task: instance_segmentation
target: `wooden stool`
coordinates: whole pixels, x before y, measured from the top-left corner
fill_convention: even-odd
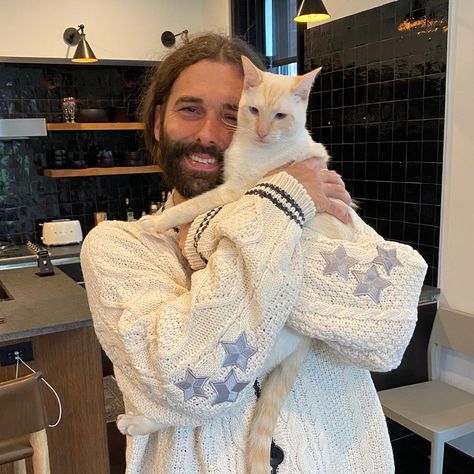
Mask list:
[[[25,459],[31,457],[32,461],[34,474],[50,474],[49,456],[46,429],[48,423],[44,406],[42,392],[42,373],[37,373],[16,379],[0,383],[0,464],[14,463],[14,474],[26,474],[26,464]]]

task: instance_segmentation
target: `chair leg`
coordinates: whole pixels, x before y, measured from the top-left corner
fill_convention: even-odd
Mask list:
[[[27,474],[26,465],[26,460],[24,459],[20,459],[22,460],[15,461],[13,464],[14,470],[14,474]]]
[[[430,474],[442,474],[443,470],[444,448],[444,442],[440,440],[435,437],[431,443],[431,453],[430,470]]]
[[[46,430],[44,428],[43,430],[30,434],[30,441],[32,448],[33,446],[34,453],[32,457],[33,469],[34,474],[50,474],[49,452],[48,447]]]

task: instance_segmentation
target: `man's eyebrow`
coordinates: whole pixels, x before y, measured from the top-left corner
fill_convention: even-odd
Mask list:
[[[180,97],[176,100],[175,105],[186,104],[192,103],[193,104],[201,104],[203,103],[203,99],[193,96],[183,96],[181,97]],[[239,105],[235,104],[226,103],[222,105],[224,109],[235,112],[238,111],[238,106]]]
[[[223,108],[228,110],[237,112],[238,110],[238,105],[234,104],[224,104]]]
[[[191,96],[184,96],[180,97],[176,100],[175,105],[179,105],[181,103],[199,103],[199,104],[203,102],[203,100],[197,97]]]

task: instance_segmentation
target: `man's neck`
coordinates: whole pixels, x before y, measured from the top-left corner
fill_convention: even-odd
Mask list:
[[[177,205],[187,200],[187,199],[174,189],[172,196],[173,200],[173,205]]]

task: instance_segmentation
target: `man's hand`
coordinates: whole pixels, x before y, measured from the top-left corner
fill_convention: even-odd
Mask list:
[[[306,190],[314,202],[317,212],[327,212],[340,220],[344,223],[349,223],[350,219],[345,206],[339,202],[331,199],[338,199],[350,206],[351,200],[350,195],[345,188],[345,185],[341,177],[334,171],[328,170],[319,158],[312,158],[296,163],[274,170],[267,175],[269,175],[284,171],[294,177]]]

